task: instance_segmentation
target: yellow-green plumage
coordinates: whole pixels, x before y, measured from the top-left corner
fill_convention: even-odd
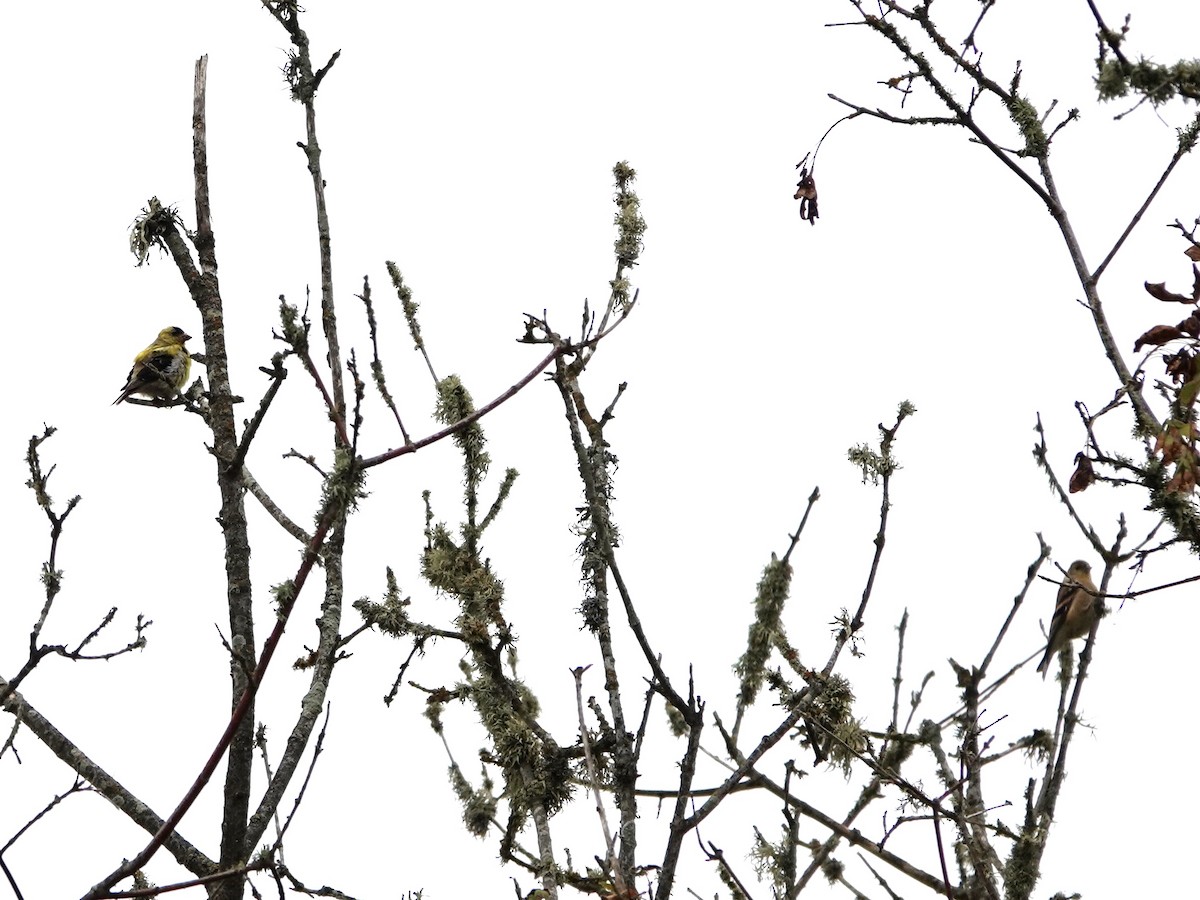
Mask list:
[[[134,394],[161,399],[173,398],[186,384],[190,371],[191,360],[184,343],[191,338],[180,327],[163,328],[154,341],[136,356],[125,386],[113,405],[126,400]]]

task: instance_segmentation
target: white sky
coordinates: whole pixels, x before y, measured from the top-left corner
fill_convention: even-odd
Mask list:
[[[637,312],[598,356],[587,385],[598,407],[629,381],[609,436],[621,461],[617,483],[624,566],[648,629],[676,679],[694,662],[698,690],[724,718],[732,717],[733,677],[762,564],[785,548],[814,484],[823,492],[798,552],[788,633],[812,660],[826,659],[829,621],[862,593],[879,503],[844,457],[910,398],[920,411],[901,431],[889,540],[859,660],[845,661],[869,723],[882,726],[889,710],[895,623],[910,610],[906,693],[930,667],[938,671],[923,714],[940,718],[953,688],[946,660],[979,661],[1045,535],[1060,563],[1091,554],[1030,459],[1036,412],[1047,425],[1053,463],[1064,480],[1083,438],[1072,403],[1102,407],[1115,388],[1054,227],[1036,199],[964,135],[855,121],[835,129],[818,158],[822,219],[813,229],[796,214],[794,165],[842,112],[827,92],[879,106],[893,99],[878,83],[905,70],[865,29],[821,27],[853,16],[843,4],[384,4],[314,0],[304,20],[318,63],[343,50],[318,99],[344,344],[368,351],[355,294],[371,276],[392,384],[412,435],[431,431],[432,393],[388,290],[384,259],[396,259],[414,292],[439,376],[456,370],[483,404],[532,366],[539,351],[516,343],[524,312],[547,310],[560,331],[576,330],[582,299],[603,300],[612,270],[611,164],[625,158],[636,168],[647,230]],[[8,288],[0,507],[6,511],[0,673],[17,671],[42,600],[38,574],[49,542],[22,463],[27,438],[49,422],[61,430],[43,451],[56,501],[83,494],[58,551],[67,579],[45,638],[69,643],[118,605],[117,644],[139,611],[154,619],[146,652],[105,664],[47,660],[22,688],[29,701],[164,815],[183,794],[222,730],[228,702],[217,500],[199,421],[180,413],[111,406],[135,352],[168,323],[199,335],[199,320],[169,259],[134,268],[126,228],[153,194],[193,223],[190,125],[193,60],[209,53],[209,151],[214,219],[234,382],[249,416],[263,387],[279,293],[296,303],[319,284],[311,195],[301,151],[303,119],[279,78],[287,36],[254,1],[9,4],[0,25],[0,118],[5,124],[0,230]],[[517,870],[495,867],[496,837],[478,843],[461,831],[440,745],[419,716],[423,697],[408,689],[390,710],[379,702],[408,646],[368,634],[335,679],[331,733],[286,858],[300,877],[363,897],[505,895]],[[1175,757],[1179,691],[1193,673],[1177,643],[1197,621],[1192,589],[1127,602],[1102,627],[1057,823],[1038,892],[1128,897],[1190,880]],[[497,478],[510,465],[523,473],[487,549],[507,588],[526,672],[563,741],[574,729],[571,667],[599,661],[573,614],[580,600],[570,527],[580,496],[556,394],[539,381],[485,423]],[[1085,5],[1007,0],[989,18],[980,39],[993,75],[1005,83],[1018,57],[1032,102],[1082,107],[1084,119],[1056,139],[1059,183],[1092,266],[1100,260],[1169,156],[1190,109],[1140,110],[1119,123],[1092,102],[1093,25]],[[432,488],[438,517],[457,522],[458,465],[448,444],[376,470],[351,535],[346,595],[379,597],[390,564],[421,617],[447,623],[453,613],[418,579],[422,489]],[[83,797],[38,826],[6,857],[30,897],[76,896],[145,841],[98,797]],[[1150,325],[1183,317],[1146,296],[1142,281],[1191,282],[1179,238],[1162,224],[1195,218],[1200,176],[1187,160],[1101,284],[1122,349]],[[299,522],[308,523],[319,486],[284,450],[328,453],[311,386],[296,368],[247,464]],[[28,737],[0,765],[0,841],[72,779]],[[259,701],[278,753],[307,679],[280,664],[304,653],[318,599],[307,593]],[[1052,721],[1058,691],[1028,669],[990,707],[997,747]],[[1198,10],[1186,3],[1151,3],[1134,18],[1133,50],[1167,61],[1193,52]],[[778,806],[739,799],[702,830],[747,878],[750,822],[775,836]],[[251,502],[260,634],[270,623],[267,587],[293,575],[296,549]],[[1077,499],[1082,515],[1109,540],[1123,508],[1135,539],[1149,527],[1142,494],[1094,489]],[[1054,590],[1043,583],[1019,617],[997,671],[1036,650]],[[215,854],[219,777],[182,825],[184,836]],[[1041,771],[1013,760],[988,797],[1015,826],[1025,779]],[[567,843],[580,866],[602,848],[589,804],[581,799]],[[660,736],[643,766],[646,787],[668,787],[681,747]],[[409,676],[429,686],[454,681],[457,649],[442,644]],[[448,715],[457,758],[473,776],[478,733],[467,709]],[[817,773],[811,797],[850,795],[866,779]],[[714,872],[693,856],[677,887],[713,896]],[[1183,555],[1153,564],[1140,588],[1195,573]],[[642,817],[644,862],[655,862],[664,823],[647,804]],[[363,449],[374,453],[400,441],[374,408]],[[148,871],[160,884],[181,876],[163,852]],[[643,669],[626,646],[626,686],[634,697]],[[870,874],[845,850],[852,880],[869,891]],[[968,23],[976,3],[942,3]]]

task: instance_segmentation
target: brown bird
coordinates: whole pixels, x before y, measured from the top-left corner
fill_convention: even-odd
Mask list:
[[[1067,647],[1071,641],[1089,633],[1098,613],[1097,589],[1090,576],[1091,568],[1086,561],[1078,560],[1071,564],[1067,571],[1067,577],[1059,588],[1051,621],[1047,648],[1038,668],[1045,679],[1051,659],[1060,651]]]
[[[190,357],[184,344],[191,337],[178,327],[167,327],[162,330],[154,341],[136,356],[125,386],[113,405],[122,402],[135,393],[158,399],[172,399],[186,383],[190,370]]]

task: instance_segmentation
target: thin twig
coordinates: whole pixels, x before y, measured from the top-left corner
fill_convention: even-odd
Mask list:
[[[1093,284],[1097,283],[1101,276],[1123,245],[1134,229],[1140,222],[1149,207],[1189,148],[1182,147],[1177,148],[1158,180],[1099,265],[1092,273],[1089,280]]]
[[[572,670],[575,684],[580,737],[588,774],[588,781],[594,797],[596,810],[602,829],[611,875],[619,898],[628,895],[622,870],[609,826],[600,791],[600,781],[592,751],[590,737],[586,722],[582,696],[582,676],[590,666],[581,666]]]
[[[547,368],[556,359],[571,349],[567,345],[555,347],[540,363],[519,381],[495,399],[464,418],[426,437],[405,445],[365,459],[361,463],[361,469],[366,470],[395,458],[411,453],[444,439],[463,430],[489,413],[514,396]]]
[[[317,531],[308,545],[303,559],[294,578],[290,599],[278,611],[275,627],[265,643],[254,671],[248,680],[248,684],[215,748],[191,787],[145,848],[132,859],[128,860],[88,891],[83,900],[96,900],[107,893],[115,884],[143,867],[173,831],[195,801],[224,757],[226,750],[244,721],[281,638],[290,615],[310,573],[318,558],[320,547],[334,520],[334,504],[329,502],[322,514]]]

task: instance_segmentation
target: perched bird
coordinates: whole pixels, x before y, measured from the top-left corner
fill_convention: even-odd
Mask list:
[[[128,399],[132,394],[140,394],[148,397],[166,399],[174,397],[186,383],[190,372],[191,360],[184,343],[191,338],[179,327],[168,327],[160,331],[156,339],[136,356],[125,386],[113,405]]]
[[[1097,616],[1099,604],[1096,595],[1098,591],[1090,576],[1091,568],[1087,561],[1077,560],[1071,564],[1067,571],[1067,578],[1059,588],[1049,630],[1048,646],[1038,668],[1045,678],[1050,662],[1055,655],[1069,645],[1070,641],[1088,634]]]

